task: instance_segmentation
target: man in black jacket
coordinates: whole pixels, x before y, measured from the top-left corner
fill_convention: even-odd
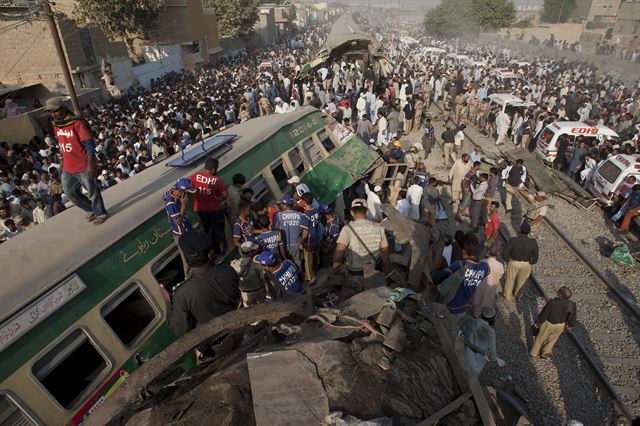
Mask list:
[[[570,329],[574,326],[576,319],[576,304],[569,300],[573,294],[568,287],[563,286],[557,292],[557,297],[549,301],[544,307],[538,316],[534,324],[534,328],[538,328],[539,332],[531,349],[530,354],[531,358],[536,358],[540,357],[546,360],[550,355],[553,347],[558,340],[560,336],[565,330]],[[544,348],[540,356],[540,351],[544,343]]]
[[[167,291],[162,286],[163,294],[167,303],[167,318],[168,326],[176,336],[180,337],[200,325],[216,317],[237,309],[240,294],[238,275],[228,262],[214,267],[213,260],[212,239],[199,231],[182,234],[178,242],[192,271],[191,277],[173,288],[173,303]]]
[[[520,235],[510,239],[503,255],[508,261],[505,286],[504,291],[504,296],[507,301],[511,301],[515,292],[516,299],[521,295],[525,284],[532,270],[532,266],[538,262],[539,253],[539,249],[537,241],[529,236],[531,229],[529,224],[525,221],[520,228]]]

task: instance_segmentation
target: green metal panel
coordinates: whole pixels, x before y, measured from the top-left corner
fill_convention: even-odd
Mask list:
[[[335,151],[324,161],[318,164],[302,178],[303,182],[308,185],[311,191],[318,200],[322,203],[330,203],[346,188],[350,187],[354,182],[354,178],[357,178],[364,173],[378,157],[378,154],[370,149],[359,138],[354,137]]]
[[[173,241],[164,209],[158,213],[76,271],[77,275],[88,285],[84,291],[0,354],[0,383],[23,364],[32,358],[53,340],[64,332],[89,311],[167,248]],[[378,156],[355,136],[302,178],[321,201],[325,203],[332,201],[342,190],[353,183],[351,175],[358,176],[366,170]],[[326,125],[319,111],[304,117],[293,124],[284,127],[267,141],[259,145],[221,170],[220,175],[226,183],[231,182],[233,174],[240,172],[250,179],[284,153]],[[143,348],[150,353],[161,350],[172,341],[161,328],[155,332]],[[195,214],[190,213],[193,223],[197,220]]]
[[[44,321],[3,351],[0,357],[0,382],[5,380],[10,374],[34,356],[53,340],[62,334],[91,309],[97,305],[122,284],[128,281],[130,277],[157,256],[173,242],[165,214],[163,210],[152,218],[139,226],[115,244],[105,250],[89,262],[78,269],[76,273],[86,283],[87,288]]]

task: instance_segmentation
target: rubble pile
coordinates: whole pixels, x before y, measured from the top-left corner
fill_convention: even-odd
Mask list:
[[[376,270],[366,270],[363,278],[324,270],[319,271],[317,281],[294,303],[267,303],[221,316],[193,330],[133,373],[120,390],[90,417],[89,424],[148,425],[275,425],[290,424],[359,425],[363,426],[431,424],[493,424],[488,404],[477,380],[464,361],[462,339],[458,336],[457,320],[446,315],[444,306],[431,302],[424,288],[424,276],[428,275],[428,234],[423,226],[397,217],[392,211],[384,225],[394,236],[398,247],[394,271],[386,276]],[[183,374],[176,374],[175,362],[206,341],[215,355],[201,361],[197,367]]]

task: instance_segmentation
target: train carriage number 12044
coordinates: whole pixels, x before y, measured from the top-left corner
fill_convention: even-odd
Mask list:
[[[308,121],[304,123],[298,125],[288,132],[292,138],[297,138],[305,134],[308,130],[316,128],[320,123],[317,118],[313,118]]]

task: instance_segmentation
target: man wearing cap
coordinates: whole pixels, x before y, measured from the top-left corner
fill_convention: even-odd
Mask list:
[[[294,209],[295,201],[290,195],[284,195],[281,201],[282,209],[274,216],[272,229],[278,230],[284,233],[286,249],[289,255],[297,265],[302,265],[302,255],[299,249],[299,245],[301,230],[300,225],[302,213]]]
[[[167,213],[174,240],[178,246],[182,258],[185,277],[190,276],[190,269],[186,258],[178,243],[179,237],[193,231],[186,209],[190,194],[194,193],[195,190],[191,182],[188,178],[179,178],[174,187],[169,190],[164,196],[164,201],[165,209]]]
[[[354,220],[343,227],[338,237],[332,265],[334,271],[338,271],[345,258],[349,273],[356,275],[363,275],[365,264],[378,264],[381,260],[383,272],[388,273],[390,266],[388,248],[388,242],[382,226],[367,219],[367,201],[363,199],[354,199],[350,208],[351,214]]]
[[[225,249],[225,218],[221,202],[221,197],[227,198],[227,191],[222,179],[217,174],[219,163],[217,159],[209,158],[205,161],[205,170],[197,172],[190,177],[191,181],[195,189],[194,210],[198,215],[202,228],[206,234],[210,236],[214,243],[214,250],[217,254],[224,253]]]
[[[296,175],[294,175],[287,181],[292,187],[294,191],[294,196],[297,200],[298,199],[302,196],[301,195],[307,192],[310,192],[308,187],[306,184],[302,183],[300,177]]]
[[[557,291],[557,297],[548,301],[534,322],[534,327],[539,329],[538,334],[530,351],[530,355],[533,359],[540,357],[547,360],[551,354],[552,350],[562,333],[571,328],[575,325],[576,317],[576,304],[569,300],[572,296],[571,290],[568,287],[564,286]],[[542,349],[542,354],[539,353]],[[542,348],[544,343],[544,350]]]
[[[529,236],[531,229],[527,221],[521,225],[519,236],[510,239],[502,256],[508,261],[506,279],[504,291],[504,298],[508,301],[513,300],[514,294],[517,299],[522,293],[525,284],[532,270],[532,266],[538,262],[539,253],[539,249],[537,241]]]
[[[98,184],[95,178],[95,169],[96,165],[94,156],[95,148],[95,142],[87,124],[82,118],[74,116],[63,104],[61,98],[56,98],[47,99],[45,109],[51,113],[54,135],[58,142],[63,161],[62,184],[65,195],[77,206],[88,213],[85,219],[97,225],[103,223],[107,218],[107,214]],[[87,191],[87,196],[82,193],[83,187]]]
[[[178,241],[179,248],[186,258],[192,272],[192,276],[172,289],[173,297],[161,286],[161,290],[167,303],[167,322],[169,327],[176,336],[180,337],[196,327],[216,317],[235,310],[238,304],[240,294],[238,276],[232,267],[225,263],[215,266],[213,264],[212,240],[206,235],[199,232],[190,232],[182,235]]]
[[[404,163],[405,152],[401,149],[401,142],[397,138],[393,138],[391,145],[391,149],[383,154],[383,158],[387,163],[391,164]]]
[[[518,188],[517,191],[531,204],[530,208],[526,210],[524,215],[533,233],[538,224],[543,221],[546,216],[548,209],[548,205],[545,204],[546,200],[546,195],[543,191],[539,191],[535,194],[532,194],[523,189]]]
[[[270,251],[264,251],[254,258],[254,261],[262,266],[266,271],[272,275],[277,285],[276,299],[280,299],[283,295],[301,293],[303,289],[300,279],[300,273],[298,267],[290,260],[286,259],[282,261],[278,260],[277,256]]]
[[[368,183],[365,183],[364,187],[367,198],[368,215],[368,219],[373,221],[378,222],[382,221],[381,199],[384,194],[381,186],[377,184],[373,186],[373,192],[370,188]]]

